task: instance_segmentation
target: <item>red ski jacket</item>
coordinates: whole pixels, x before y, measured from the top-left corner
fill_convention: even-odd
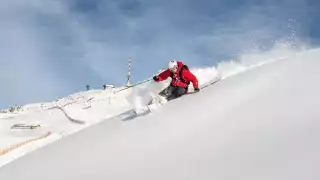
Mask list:
[[[181,62],[178,61],[177,63],[178,65],[178,69],[176,73],[173,73],[168,69],[164,71],[158,75],[159,81],[161,81],[165,80],[169,77],[173,78],[172,79],[171,83],[173,86],[177,86],[185,88],[192,82],[194,88],[198,88],[198,81],[195,75],[190,72],[187,66],[186,66]]]

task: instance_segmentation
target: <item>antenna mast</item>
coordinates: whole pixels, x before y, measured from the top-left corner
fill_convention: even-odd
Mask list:
[[[128,62],[128,70],[127,81],[127,85],[125,86],[130,87],[131,85],[131,64],[132,60],[130,56]]]

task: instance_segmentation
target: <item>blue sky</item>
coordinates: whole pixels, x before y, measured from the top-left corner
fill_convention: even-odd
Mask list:
[[[170,59],[179,59],[194,67],[211,66],[220,61],[225,60],[252,49],[257,46],[262,49],[269,49],[275,41],[289,41],[293,43],[307,43],[316,47],[320,42],[320,2],[316,0],[175,0],[36,0],[30,1],[20,0],[0,1],[0,46],[1,78],[0,109],[15,104],[54,100],[72,93],[84,90],[86,84],[90,84],[93,88],[101,88],[103,83],[118,85],[125,85],[128,56],[133,58],[133,81],[138,81],[149,77],[165,66]]]

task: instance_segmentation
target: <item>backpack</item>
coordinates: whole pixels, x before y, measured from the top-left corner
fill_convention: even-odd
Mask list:
[[[190,82],[191,81],[187,82],[183,79],[182,74],[183,70],[185,69],[189,71],[189,67],[187,65],[183,65],[180,70],[179,73],[179,77],[182,82],[188,85],[186,86],[188,87],[190,83]],[[170,77],[172,78],[174,75],[172,72],[171,73]]]

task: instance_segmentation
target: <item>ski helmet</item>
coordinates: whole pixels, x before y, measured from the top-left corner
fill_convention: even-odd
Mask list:
[[[168,65],[169,70],[173,72],[175,72],[178,68],[178,66],[177,61],[173,60],[171,60]]]

